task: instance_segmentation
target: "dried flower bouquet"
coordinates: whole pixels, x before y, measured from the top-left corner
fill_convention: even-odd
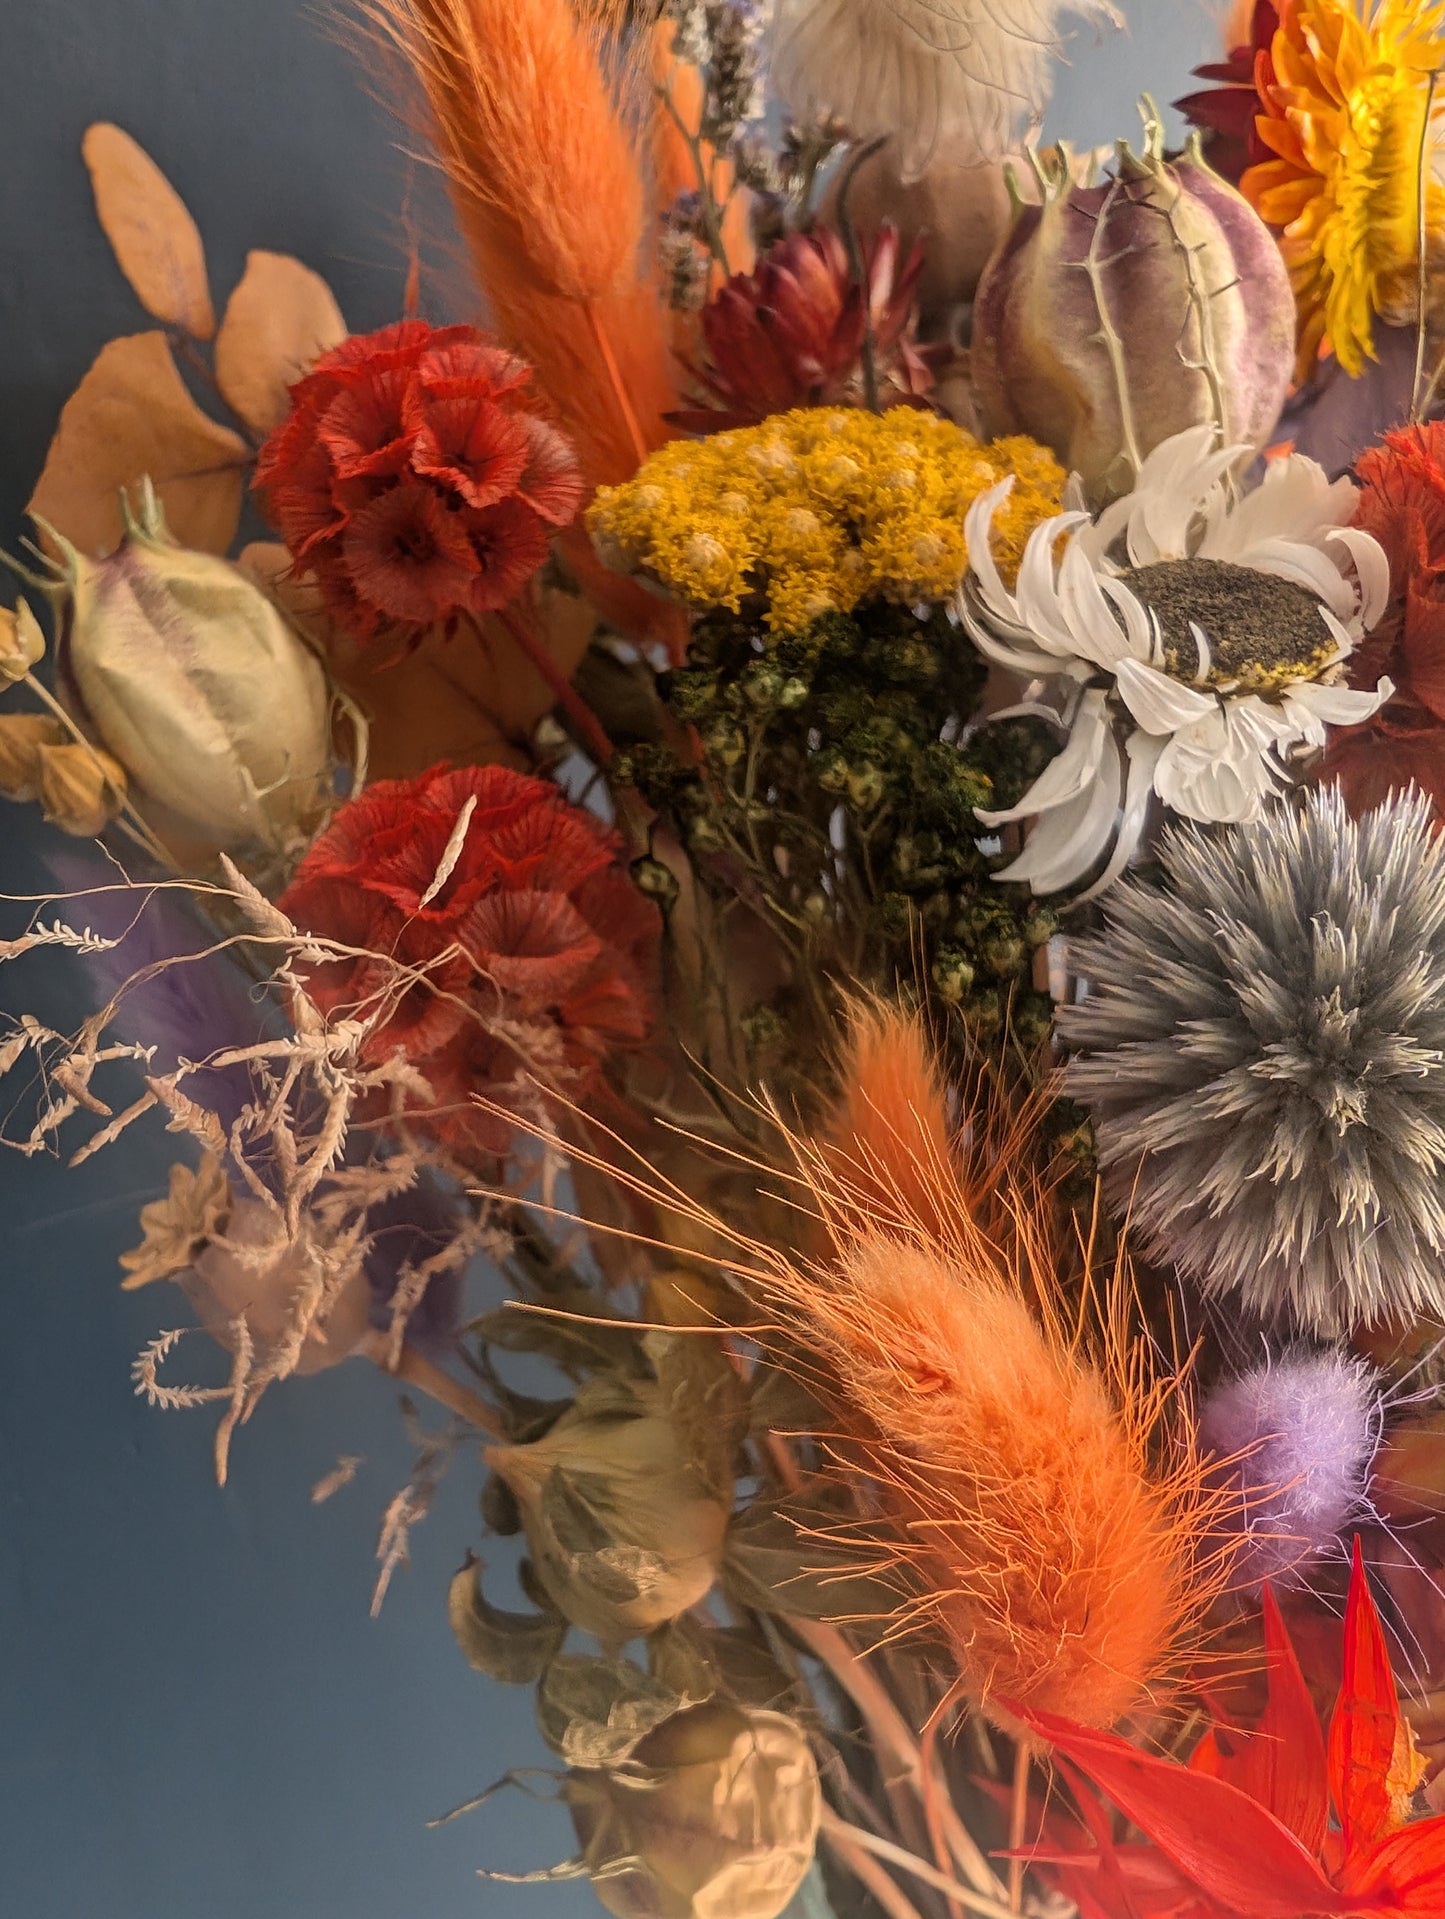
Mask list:
[[[378,1605],[444,1470],[476,1473],[485,1528],[522,1539],[521,1604],[500,1605],[470,1547],[447,1599],[461,1655],[490,1680],[530,1687],[577,1849],[531,1879],[585,1878],[619,1919],[775,1919],[801,1896],[845,1919],[1285,1919],[1445,1912],[1445,1417],[1445,841],[1445,293],[1445,4],[1426,0],[1257,0],[1183,109],[1198,131],[1176,152],[1154,106],[1108,164],[1034,144],[1063,30],[1058,4],[721,0],[363,0],[352,29],[445,179],[478,298],[457,324],[426,318],[417,274],[394,325],[355,337],[314,272],[256,251],[217,321],[201,238],[176,192],[126,133],[102,124],[85,139],[99,217],[153,327],[108,345],[65,409],[35,494],[17,604],[0,618],[0,789],[53,824],[55,896],[0,952],[71,951],[90,970],[96,1011],[72,1034],[23,1016],[0,1042],[14,1150],[86,1162],[133,1125],[165,1124],[180,1155],[124,1263],[126,1286],[178,1286],[225,1361],[175,1384],[176,1311],[134,1365],[157,1407],[212,1406],[219,1479],[272,1388],[360,1357],[441,1409],[382,1524]],[[478,1315],[466,1279],[485,1260],[509,1299]],[[247,495],[276,538],[236,549]]]

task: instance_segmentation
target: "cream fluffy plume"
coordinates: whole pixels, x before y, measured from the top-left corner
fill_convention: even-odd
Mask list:
[[[832,112],[862,141],[885,134],[895,138],[904,179],[919,178],[939,148],[946,148],[951,165],[996,162],[1036,131],[1051,92],[1051,65],[1066,44],[1058,22],[1069,13],[1098,26],[1120,27],[1124,20],[1108,0],[776,0],[770,43],[773,84],[795,113]]]

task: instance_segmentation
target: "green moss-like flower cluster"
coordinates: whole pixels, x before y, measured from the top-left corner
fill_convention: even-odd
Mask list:
[[[741,895],[775,928],[792,957],[787,984],[765,1002],[737,1009],[757,1064],[775,1085],[793,1063],[801,1076],[818,1071],[818,1019],[840,985],[922,988],[957,1048],[1033,1050],[1047,1034],[1052,1004],[1031,986],[1035,951],[1055,931],[1055,915],[1020,888],[999,886],[990,875],[999,862],[979,852],[975,808],[1011,805],[1055,751],[1052,735],[1032,720],[1008,721],[967,734],[986,669],[949,614],[870,602],[850,615],[828,614],[799,636],[771,637],[723,613],[698,623],[686,664],[663,681],[665,702],[700,752],[652,744],[628,750],[614,769],[677,833],[715,900]]]

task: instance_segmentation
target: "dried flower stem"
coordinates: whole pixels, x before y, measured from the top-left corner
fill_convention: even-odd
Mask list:
[[[1026,1745],[1020,1740],[1015,1751],[1010,1818],[1010,1850],[1014,1856],[1009,1859],[1009,1909],[1014,1915],[1022,1912],[1024,1861],[1019,1855],[1024,1844],[1028,1811],[1028,1789],[1030,1762]]]
[[[827,1668],[863,1716],[878,1752],[890,1754],[927,1813],[931,1807],[954,1861],[980,1895],[998,1902],[1005,1898],[1005,1888],[955,1810],[947,1790],[930,1790],[923,1750],[882,1683],[852,1649],[838,1628],[823,1623],[789,1616],[789,1628]],[[795,1491],[800,1483],[797,1465],[782,1434],[768,1435],[768,1452],[783,1483]]]
[[[498,617],[526,659],[544,679],[557,701],[579,730],[598,763],[604,767],[612,761],[614,748],[596,715],[560,670],[524,617],[510,608],[502,608]]]
[[[709,250],[724,277],[732,277],[722,227],[722,215],[725,209],[720,208],[712,186],[710,166],[704,157],[701,137],[691,132],[676,106],[669,86],[658,86],[656,93],[674,124],[692,160],[697,178],[703,225]]]
[[[951,1901],[986,1919],[1016,1919],[1018,1909],[1001,1905],[998,1901],[971,1891],[900,1846],[845,1821],[826,1805],[821,1814],[821,1830],[830,1843],[841,1843],[852,1850],[884,1859],[945,1894]]]
[[[604,325],[598,313],[596,299],[587,299],[582,304],[624,424],[633,446],[639,468],[645,462],[649,451]]]
[[[872,1896],[890,1919],[922,1919],[917,1908],[905,1895],[862,1842],[867,1835],[860,1829],[849,1825],[825,1805],[820,1822],[820,1834],[840,1861]]]
[[[384,1372],[413,1386],[471,1425],[500,1439],[505,1436],[499,1414],[482,1399],[410,1346],[403,1345],[397,1364],[390,1363],[388,1334],[372,1330],[359,1349]]]

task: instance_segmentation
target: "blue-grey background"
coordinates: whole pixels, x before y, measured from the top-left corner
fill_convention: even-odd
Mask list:
[[[162,1288],[122,1295],[115,1260],[136,1238],[137,1208],[163,1186],[171,1142],[158,1133],[128,1139],[77,1174],[44,1159],[0,1158],[0,1910],[12,1919],[554,1919],[597,1911],[586,1888],[513,1889],[474,1878],[479,1863],[518,1871],[563,1857],[570,1837],[560,1816],[514,1796],[436,1833],[424,1823],[513,1764],[542,1761],[526,1695],[485,1684],[461,1664],[444,1621],[444,1583],[477,1533],[474,1469],[458,1465],[376,1622],[367,1617],[377,1520],[410,1460],[389,1383],[359,1363],[273,1391],[236,1446],[230,1486],[218,1492],[211,1475],[209,1413],[153,1413],[131,1394],[129,1363],[146,1340],[185,1312]],[[144,325],[95,224],[78,142],[89,121],[113,118],[145,144],[187,198],[206,239],[218,298],[236,282],[248,246],[293,252],[327,276],[356,331],[398,316],[405,270],[402,211],[413,172],[333,24],[299,0],[0,0],[0,541],[12,545],[59,408],[105,339]],[[1079,40],[1050,125],[1081,147],[1135,131],[1134,94],[1146,85],[1167,101],[1218,41],[1206,0],[1123,0],[1135,19],[1129,39]],[[73,1025],[81,1004],[74,983],[42,955],[0,973],[0,1003]],[[33,810],[0,804],[0,888],[14,896],[42,887]],[[366,1457],[355,1485],[317,1509],[308,1491],[343,1452]],[[10,906],[0,933],[17,930],[23,909]]]

